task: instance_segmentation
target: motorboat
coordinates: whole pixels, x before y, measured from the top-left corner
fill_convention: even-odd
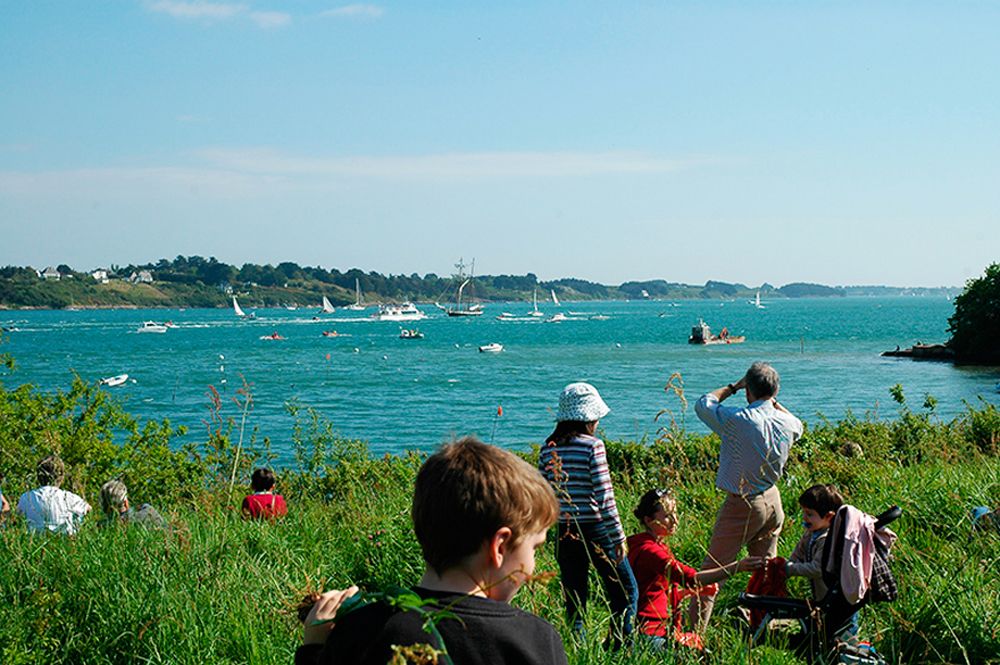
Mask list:
[[[501,321],[508,320],[515,320],[518,318],[513,314],[509,312],[503,312],[494,318]]]
[[[478,351],[481,353],[497,353],[502,352],[504,348],[502,344],[498,343],[492,343],[484,345],[478,347]]]
[[[728,328],[724,327],[718,335],[712,334],[710,327],[700,318],[698,324],[692,327],[691,334],[688,340],[690,344],[708,345],[721,344],[733,344],[745,342],[745,336],[733,336],[729,334]]]
[[[114,387],[122,385],[127,382],[129,375],[127,374],[121,374],[115,376],[104,378],[99,381],[99,384],[108,387]]]
[[[138,333],[157,333],[162,334],[167,332],[167,325],[157,323],[153,321],[145,321],[137,330]]]
[[[341,335],[335,330],[325,330],[327,331],[322,331],[322,336],[327,337],[337,337]]]
[[[424,334],[417,329],[401,329],[399,336],[402,339],[420,339],[424,338]]]
[[[556,313],[549,318],[547,322],[557,322],[566,321],[567,319],[566,315],[562,313]]]
[[[420,310],[412,302],[405,302],[401,304],[390,304],[380,305],[378,311],[372,317],[379,321],[393,321],[397,322],[408,321],[417,321],[427,318],[426,314]]]

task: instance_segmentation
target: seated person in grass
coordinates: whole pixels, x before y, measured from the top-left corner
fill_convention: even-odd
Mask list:
[[[130,506],[127,489],[124,483],[118,480],[110,480],[101,487],[100,494],[100,502],[103,516],[99,525],[104,526],[117,523],[127,524],[132,523],[155,528],[165,528],[167,524],[163,517],[149,504],[142,504],[137,510],[133,510]]]
[[[843,498],[835,486],[819,484],[807,488],[799,498],[799,504],[802,510],[804,533],[787,560],[786,567],[787,577],[800,576],[808,578],[811,583],[813,599],[820,600],[827,594],[827,587],[822,578],[822,556],[830,525],[837,511],[843,504]]]
[[[253,493],[245,497],[242,506],[242,512],[244,517],[252,519],[265,519],[272,520],[287,515],[287,508],[284,498],[279,494],[274,494],[274,486],[277,481],[272,470],[268,468],[256,468],[253,473],[251,479],[251,486]]]
[[[36,474],[39,487],[21,494],[16,509],[26,520],[29,531],[60,533],[74,536],[85,515],[91,510],[91,506],[81,497],[71,492],[60,489],[65,473],[63,461],[54,454],[45,458],[38,463]]]
[[[535,567],[535,551],[545,543],[547,530],[556,520],[559,505],[552,489],[538,471],[514,454],[469,437],[445,445],[424,463],[417,475],[411,513],[415,532],[427,567],[411,598],[410,609],[383,600],[368,604],[350,599],[339,616],[337,609],[357,588],[322,594],[305,619],[304,644],[296,652],[296,664],[338,663],[357,665],[383,665],[404,652],[429,654],[446,650],[452,663],[464,665],[566,665],[567,659],[559,634],[547,621],[508,604],[522,584],[532,577]],[[431,624],[425,625],[428,613],[440,612]],[[424,603],[419,610],[412,609],[412,601],[418,598]]]
[[[749,571],[762,567],[764,557],[747,557],[724,566],[699,571],[682,563],[675,558],[667,542],[668,538],[675,533],[678,523],[675,499],[665,490],[654,488],[643,495],[633,513],[646,529],[628,538],[628,557],[637,581],[639,591],[638,614],[640,632],[657,648],[668,649],[674,641],[696,648],[702,648],[700,636],[695,633],[685,633],[682,629],[681,603],[685,598],[698,595],[715,595],[719,589],[716,583],[739,571]]]

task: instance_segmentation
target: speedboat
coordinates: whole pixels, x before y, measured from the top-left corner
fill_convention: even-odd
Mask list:
[[[548,322],[557,322],[566,321],[567,319],[566,315],[562,313],[557,313],[548,319]]]
[[[485,345],[479,346],[478,349],[480,353],[497,353],[502,352],[504,348],[502,344],[498,343],[491,343]]]
[[[113,387],[118,386],[124,384],[128,380],[129,376],[128,374],[122,374],[111,377],[104,378],[99,381],[99,384],[104,386]]]
[[[166,333],[167,329],[167,325],[160,324],[153,321],[145,321],[137,330],[138,333]]]
[[[402,339],[420,339],[424,338],[424,334],[416,329],[401,329],[399,336]]]
[[[426,315],[410,302],[405,302],[399,305],[393,304],[380,305],[378,312],[373,315],[373,318],[380,321],[415,321],[425,319]]]

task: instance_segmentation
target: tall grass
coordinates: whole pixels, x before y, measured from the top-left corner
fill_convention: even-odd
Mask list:
[[[202,446],[179,450],[170,446],[170,423],[138,423],[87,385],[76,384],[66,393],[48,397],[31,390],[0,391],[0,470],[7,470],[6,494],[13,499],[30,486],[33,461],[55,449],[69,461],[70,485],[94,501],[99,484],[115,474],[127,479],[134,502],[153,501],[169,520],[171,529],[97,528],[91,519],[74,538],[33,536],[18,527],[0,529],[0,663],[289,663],[302,633],[293,608],[306,592],[355,583],[368,590],[415,583],[424,568],[409,520],[411,491],[420,455],[372,458],[362,443],[343,439],[315,413],[292,404],[299,422],[292,434],[297,463],[280,474],[281,490],[289,501],[290,516],[274,524],[243,521],[238,514],[239,492],[227,499],[234,467],[243,481],[254,463],[268,459],[268,443],[251,433],[241,447],[232,443],[239,406],[219,404]],[[851,502],[872,514],[897,503],[903,508],[893,566],[901,589],[897,602],[865,608],[860,630],[893,662],[1000,663],[1000,535],[972,530],[968,509],[1000,500],[1000,467],[996,450],[1000,420],[991,406],[970,406],[967,415],[950,422],[937,421],[932,403],[913,413],[902,398],[899,416],[890,422],[849,415],[837,422],[813,422],[795,449],[780,487],[788,518],[779,553],[788,556],[799,535],[796,499],[803,488],[816,482],[838,482]],[[686,433],[680,419],[669,413],[656,442],[609,441],[608,450],[620,511],[625,516],[650,486],[669,486],[678,498],[680,526],[671,543],[677,557],[692,564],[702,561],[720,498],[713,486],[718,439]],[[638,649],[608,655],[599,646],[610,618],[602,602],[590,603],[587,638],[575,642],[565,622],[558,578],[530,583],[514,602],[552,622],[562,632],[572,664],[694,662],[691,653],[650,654]],[[723,664],[800,663],[780,642],[751,649],[726,615],[747,579],[743,574],[725,584],[708,633],[706,662]],[[556,571],[551,549],[540,553],[539,571]],[[804,580],[792,580],[793,592],[808,594]],[[628,519],[628,532],[640,527]],[[524,454],[533,462],[538,450]]]

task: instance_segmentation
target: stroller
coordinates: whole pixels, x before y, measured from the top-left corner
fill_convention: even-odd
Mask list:
[[[856,570],[852,562],[844,559],[845,534],[849,521],[862,513],[852,506],[844,505],[837,512],[823,551],[823,579],[829,591],[820,600],[784,598],[741,593],[737,603],[750,610],[762,611],[764,616],[752,637],[751,646],[757,643],[771,621],[776,619],[799,620],[803,632],[795,638],[796,645],[810,662],[831,663],[885,664],[884,660],[870,646],[858,642],[852,631],[854,615],[864,606],[873,602],[890,602],[896,599],[897,588],[888,565],[889,547],[895,535],[884,528],[902,514],[901,510],[897,505],[874,518],[874,535],[870,574]],[[844,565],[851,567],[850,573],[867,577],[868,586],[863,596],[855,599],[845,592],[842,583],[842,569]]]

